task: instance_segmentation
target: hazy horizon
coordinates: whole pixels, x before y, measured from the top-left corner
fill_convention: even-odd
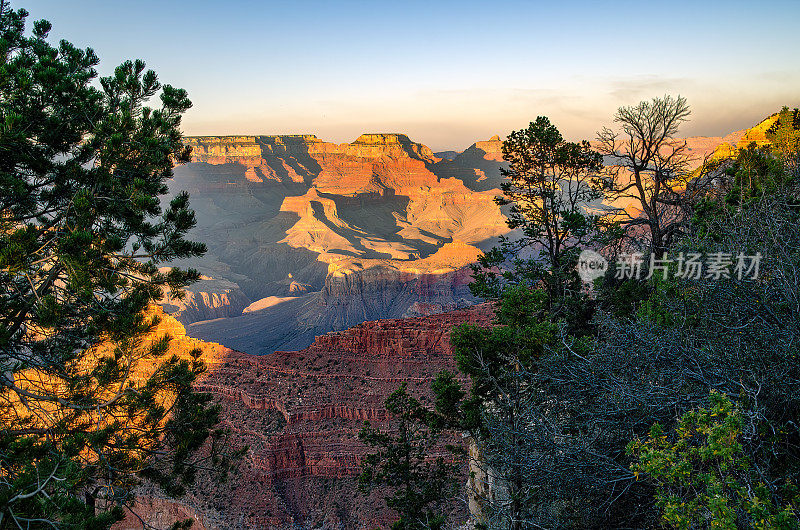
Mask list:
[[[603,125],[610,125],[615,108],[667,93],[686,96],[693,110],[692,120],[681,130],[682,136],[720,136],[752,125],[784,105],[800,106],[800,64],[794,56],[800,47],[800,36],[792,27],[800,12],[800,2],[705,2],[701,7],[680,0],[664,6],[617,1],[612,5],[583,1],[557,3],[503,1],[492,4],[464,1],[386,3],[354,1],[263,2],[232,0],[224,4],[209,1],[133,2],[88,0],[77,5],[55,0],[11,1],[12,7],[30,10],[32,20],[45,18],[53,22],[52,38],[65,38],[81,47],[92,46],[100,58],[99,74],[106,75],[124,59],[143,58],[164,82],[187,89],[195,106],[184,117],[183,131],[188,135],[312,134],[335,143],[350,142],[364,132],[401,132],[435,150],[462,150],[474,142],[523,127],[538,115],[546,115],[571,139],[591,139]]]

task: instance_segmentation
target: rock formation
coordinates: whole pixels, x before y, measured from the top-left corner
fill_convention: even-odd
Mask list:
[[[171,297],[167,289],[164,301],[162,305],[165,311],[184,324],[200,321],[221,318],[234,317],[242,314],[243,310],[250,306],[252,302],[236,283],[223,279],[215,279],[204,275],[199,281],[187,287],[183,298]]]
[[[465,268],[507,231],[504,217],[493,200],[499,191],[483,184],[480,190],[469,187],[475,180],[460,175],[473,172],[436,156],[431,150],[399,133],[363,134],[352,143],[332,144],[312,135],[200,137],[186,139],[193,150],[193,162],[177,168],[171,190],[188,190],[199,221],[191,236],[206,243],[210,250],[205,257],[177,264],[194,267],[213,280],[201,282],[184,301],[167,300],[168,308],[199,337],[255,353],[307,346],[315,335],[380,317],[400,317],[416,304],[411,314],[456,308],[473,301],[465,282]],[[499,138],[481,144],[497,158]],[[497,160],[489,170],[492,182],[498,182]],[[292,299],[276,305],[261,300]],[[265,342],[266,332],[279,331]],[[237,317],[226,324],[216,319]]]
[[[424,403],[431,405],[430,383],[441,369],[455,369],[449,338],[452,327],[467,322],[488,325],[492,314],[490,306],[480,305],[467,309],[420,318],[366,322],[347,331],[333,332],[317,337],[307,349],[264,356],[248,355],[186,337],[182,325],[167,315],[156,333],[170,332],[174,337],[170,350],[182,356],[198,344],[209,369],[196,388],[212,393],[223,408],[224,425],[233,431],[236,447],[249,446],[238,471],[226,483],[218,484],[203,476],[186,497],[171,502],[146,489],[139,504],[140,514],[150,522],[168,523],[180,517],[191,517],[208,530],[230,528],[292,528],[292,524],[326,528],[370,528],[386,526],[392,516],[385,508],[380,491],[366,498],[356,488],[361,459],[367,450],[356,436],[366,419],[386,429],[389,425],[383,401],[402,381]],[[116,529],[140,528],[132,516]],[[454,512],[465,518],[465,506],[455,505]]]
[[[476,142],[465,150],[448,160],[444,160],[435,167],[436,174],[445,177],[455,177],[463,181],[466,186],[475,191],[499,190],[502,177],[500,170],[504,165],[502,154],[502,141],[498,134],[488,140]]]

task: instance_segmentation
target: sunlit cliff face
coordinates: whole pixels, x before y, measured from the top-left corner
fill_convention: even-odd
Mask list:
[[[305,184],[305,193],[287,194],[277,212],[297,218],[277,242],[316,253],[319,261],[329,265],[329,272],[367,268],[385,263],[404,271],[454,270],[475,261],[480,243],[507,232],[503,216],[492,200],[499,190],[475,190],[465,186],[464,169],[438,157],[428,148],[409,139],[405,134],[364,134],[351,143],[338,145],[320,140],[313,135],[293,136],[198,137],[189,139],[195,162],[214,165],[237,164],[243,167],[245,180],[254,184]],[[497,159],[499,137],[472,149],[484,153],[489,161]],[[474,182],[487,179],[479,168],[470,168]],[[226,181],[225,186],[243,183]]]

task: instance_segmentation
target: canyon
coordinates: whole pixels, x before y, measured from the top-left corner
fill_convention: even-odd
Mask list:
[[[368,134],[349,144],[330,144],[312,136],[192,137],[193,162],[177,168],[171,190],[189,190],[199,221],[191,236],[207,243],[210,252],[204,257],[179,264],[197,268],[203,276],[182,299],[165,298],[162,306],[165,313],[157,332],[172,334],[171,352],[185,357],[192,348],[199,348],[209,369],[196,384],[197,390],[210,393],[222,409],[222,426],[231,432],[231,449],[248,448],[236,471],[222,484],[203,474],[184,498],[170,499],[143,485],[135,510],[149,524],[165,526],[189,517],[202,530],[237,528],[385,528],[393,521],[379,490],[366,495],[357,489],[361,460],[369,449],[357,438],[364,421],[389,430],[392,421],[382,403],[402,382],[424,405],[432,405],[430,383],[441,369],[456,370],[449,338],[453,327],[465,323],[491,325],[493,308],[470,295],[470,264],[507,231],[504,214],[492,199],[501,192],[502,142],[497,136],[458,152],[436,154],[400,134]],[[687,144],[698,161],[760,139],[764,132],[759,127],[720,138],[689,138]],[[463,499],[452,505],[453,520],[466,520],[467,508]],[[140,528],[139,519],[129,515],[116,529]],[[466,444],[454,434],[448,443]]]
[[[160,496],[154,489],[142,488],[136,511],[147,523],[163,527],[189,517],[201,529],[254,528],[366,528],[385,527],[392,519],[378,490],[367,496],[358,491],[359,463],[368,449],[357,437],[366,419],[383,430],[392,427],[383,404],[385,397],[402,383],[426,405],[432,405],[430,383],[442,369],[456,370],[449,339],[452,328],[460,324],[490,325],[493,313],[490,305],[482,304],[465,309],[416,318],[369,321],[344,331],[332,332],[316,337],[312,344],[303,350],[255,356],[188,337],[183,324],[166,314],[152,336],[171,335],[170,353],[187,358],[192,348],[199,348],[208,370],[196,384],[197,390],[211,393],[222,408],[222,427],[231,430],[231,450],[247,447],[247,451],[229,480],[223,484],[203,475],[185,497],[173,500]],[[137,518],[131,515],[115,529],[142,528]],[[466,507],[456,502],[452,509],[457,517],[466,520]],[[450,442],[464,443],[459,437]],[[469,383],[461,377],[462,387]],[[442,447],[442,456],[450,454]]]
[[[399,133],[363,134],[351,143],[336,144],[308,135],[187,137],[186,142],[192,149],[192,162],[177,167],[170,183],[170,192],[188,191],[199,223],[189,236],[209,246],[205,257],[175,263],[195,268],[203,275],[182,300],[165,299],[163,307],[183,323],[192,336],[256,355],[306,348],[317,335],[350,327],[368,320],[425,315],[467,307],[479,301],[469,292],[470,268],[481,252],[496,245],[499,237],[509,235],[503,212],[493,199],[501,194],[502,142],[500,135],[475,143],[463,151],[437,153]],[[745,131],[723,137],[687,138],[690,154],[700,161],[722,145],[738,143]]]
[[[192,148],[192,162],[178,167],[170,184],[171,192],[188,191],[199,223],[189,236],[208,245],[205,257],[176,263],[198,269],[203,275],[182,300],[166,298],[162,307],[187,326],[190,335],[253,354],[305,348],[318,334],[347,328],[368,320],[429,314],[467,307],[477,302],[468,289],[470,274],[468,266],[508,231],[503,214],[495,202],[502,160],[500,137],[478,143],[449,161],[402,134],[363,134],[351,143],[333,144],[309,135],[277,136],[188,137],[187,142]]]

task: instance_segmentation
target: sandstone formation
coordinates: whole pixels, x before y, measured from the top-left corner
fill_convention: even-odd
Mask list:
[[[737,150],[747,148],[751,143],[755,143],[759,148],[770,143],[766,136],[767,130],[777,121],[778,115],[773,114],[751,128],[735,132],[727,135],[719,145],[713,151],[712,158],[719,159],[733,156]]]
[[[327,143],[312,135],[200,137],[186,139],[193,150],[193,162],[176,168],[171,191],[188,190],[199,221],[191,236],[208,244],[207,256],[177,264],[194,267],[215,281],[201,282],[183,302],[167,300],[168,308],[198,336],[253,353],[269,353],[275,349],[306,347],[317,334],[354,325],[368,319],[402,316],[416,303],[412,312],[452,309],[474,302],[466,286],[465,268],[508,231],[503,214],[493,200],[500,191],[486,184],[499,182],[499,138],[479,143],[460,162],[444,160],[422,145],[399,133],[363,134],[350,144]],[[478,177],[470,164],[479,159],[486,162]],[[294,298],[277,305],[257,301],[271,298]],[[483,147],[491,152],[486,159],[480,157]],[[236,317],[226,324],[218,319]]]
[[[174,337],[170,350],[181,355],[199,345],[209,369],[196,388],[212,393],[223,408],[224,425],[232,431],[235,447],[249,446],[239,469],[226,483],[218,484],[203,476],[186,497],[171,502],[146,489],[138,506],[147,522],[169,523],[180,517],[192,518],[204,529],[247,528],[364,528],[387,527],[391,515],[385,508],[380,491],[366,498],[356,488],[361,459],[368,449],[356,437],[366,419],[385,429],[390,426],[382,401],[402,382],[425,403],[431,405],[430,382],[441,369],[455,369],[449,338],[452,327],[467,322],[488,325],[493,311],[486,304],[470,308],[428,317],[366,322],[348,330],[320,335],[307,349],[264,356],[248,355],[186,337],[181,325],[167,315],[156,333],[170,332]],[[131,516],[117,530],[142,527]],[[465,517],[465,506],[453,505],[458,517]]]
[[[222,279],[215,279],[204,275],[199,281],[187,287],[183,299],[170,296],[168,290],[162,305],[165,311],[184,324],[205,320],[238,316],[242,314],[243,310],[250,306],[252,302],[236,283]]]

